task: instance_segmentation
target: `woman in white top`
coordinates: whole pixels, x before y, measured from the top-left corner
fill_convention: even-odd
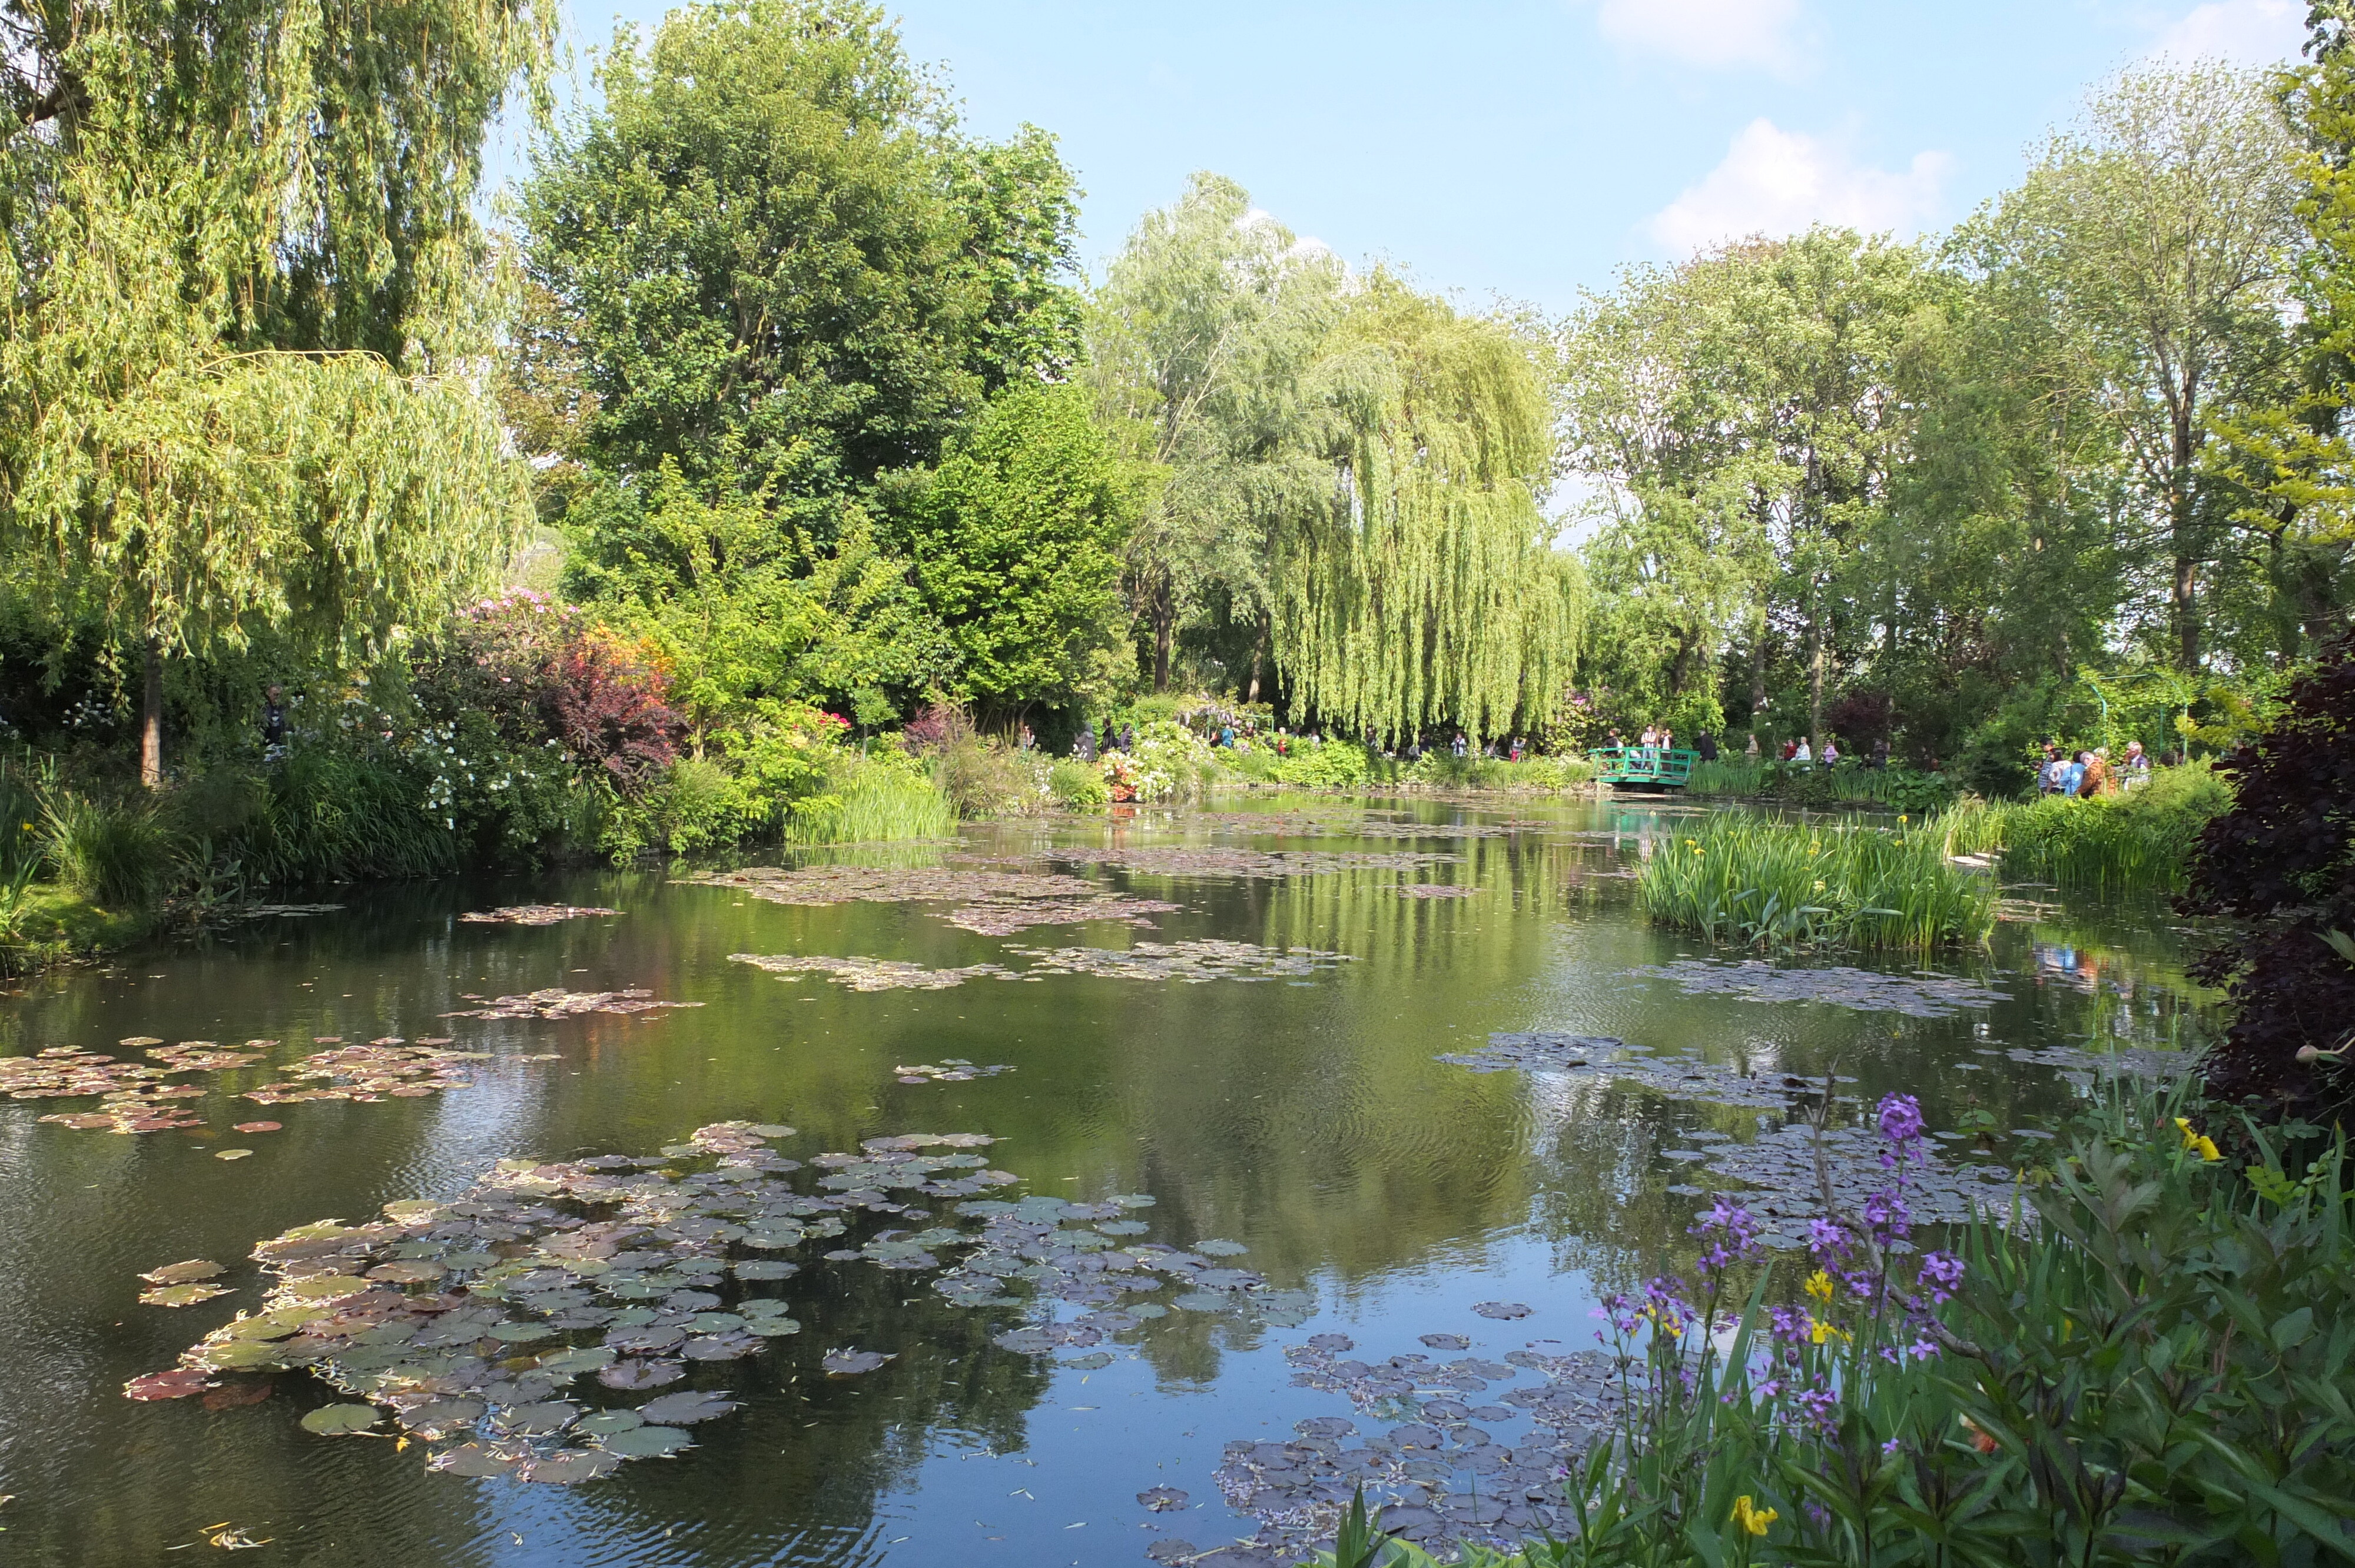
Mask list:
[[[1799,740],[1793,758],[1794,762],[1801,766],[1812,766],[1813,760],[1808,737],[1802,736]]]

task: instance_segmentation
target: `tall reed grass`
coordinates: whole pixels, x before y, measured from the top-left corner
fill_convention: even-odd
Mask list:
[[[958,814],[948,796],[920,772],[870,759],[850,758],[839,767],[825,792],[794,801],[791,807],[787,835],[793,842],[809,844],[835,844],[953,837]]]
[[[154,903],[166,889],[177,873],[177,844],[155,800],[144,795],[109,795],[59,787],[45,790],[39,825],[44,857],[59,883],[95,904],[140,906]]]
[[[2181,889],[2189,853],[2205,822],[2232,805],[2232,787],[2203,761],[2158,771],[2147,783],[2126,792],[2085,800],[2053,795],[2025,802],[1967,801],[1939,819],[1947,853],[1955,854],[2002,853],[2004,874],[2092,890]]]
[[[1884,829],[1781,822],[1730,813],[1712,818],[1657,846],[1639,872],[1638,896],[1652,919],[1699,932],[1713,941],[1772,951],[1830,946],[1917,952],[1983,944],[1994,925],[1994,891],[1987,879],[1947,862],[1943,838],[1934,827]]]

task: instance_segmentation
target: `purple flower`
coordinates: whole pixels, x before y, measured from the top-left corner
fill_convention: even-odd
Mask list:
[[[1818,1217],[1809,1221],[1808,1245],[1811,1255],[1818,1263],[1827,1266],[1845,1258],[1849,1248],[1849,1237],[1846,1227],[1838,1221]]]
[[[1828,1388],[1817,1387],[1800,1391],[1795,1397],[1806,1421],[1819,1430],[1828,1434],[1837,1430],[1837,1414],[1839,1404],[1839,1397]]]
[[[1921,1266],[1920,1277],[1928,1289],[1934,1302],[1944,1304],[1959,1289],[1966,1274],[1966,1265],[1960,1258],[1943,1251],[1934,1251],[1923,1255]]]
[[[1923,1123],[1917,1099],[1913,1096],[1891,1094],[1883,1097],[1879,1106],[1879,1124],[1881,1136],[1888,1142],[1900,1146],[1911,1144],[1923,1136]]]
[[[1753,1258],[1762,1249],[1756,1238],[1757,1222],[1742,1206],[1730,1204],[1721,1196],[1688,1234],[1708,1238],[1696,1266],[1705,1282],[1712,1282],[1732,1266]]]

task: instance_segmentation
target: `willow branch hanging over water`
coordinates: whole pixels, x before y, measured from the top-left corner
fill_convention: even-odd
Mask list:
[[[1552,459],[1551,408],[1529,347],[1507,322],[1465,315],[1379,270],[1353,295],[1319,375],[1334,414],[1329,448],[1339,481],[1330,506],[1301,514],[1279,539],[1275,584],[1275,656],[1292,685],[1295,705],[1338,726],[1395,738],[1445,723],[1485,736],[1540,722],[1575,662],[1584,618],[1584,580],[1573,556],[1553,549],[1539,497]]]

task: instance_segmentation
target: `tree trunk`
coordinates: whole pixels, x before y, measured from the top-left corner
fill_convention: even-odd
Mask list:
[[[2179,669],[2189,673],[2199,669],[2201,640],[2196,611],[2197,572],[2200,563],[2195,539],[2190,483],[2195,447],[2191,389],[2187,389],[2173,424],[2169,505],[2173,563],[2170,599],[2178,636]]]
[[[1768,654],[1766,626],[1762,617],[1754,636],[1751,673],[1751,705],[1750,727],[1755,729],[1766,707],[1766,676]]]
[[[1263,609],[1258,636],[1254,645],[1249,678],[1243,701],[1246,707],[1256,703],[1260,687],[1262,668],[1271,632],[1270,616]]]
[[[144,683],[141,732],[141,781],[148,789],[159,789],[163,782],[162,715],[163,698],[162,657],[159,641],[151,634],[144,641]]]
[[[1155,653],[1154,690],[1156,694],[1166,694],[1169,684],[1171,652],[1174,617],[1166,589],[1156,600],[1154,615]]]
[[[1825,677],[1826,644],[1823,610],[1819,588],[1812,598],[1809,630],[1809,720],[1808,734],[1811,746],[1819,750],[1823,743],[1822,715]]]

